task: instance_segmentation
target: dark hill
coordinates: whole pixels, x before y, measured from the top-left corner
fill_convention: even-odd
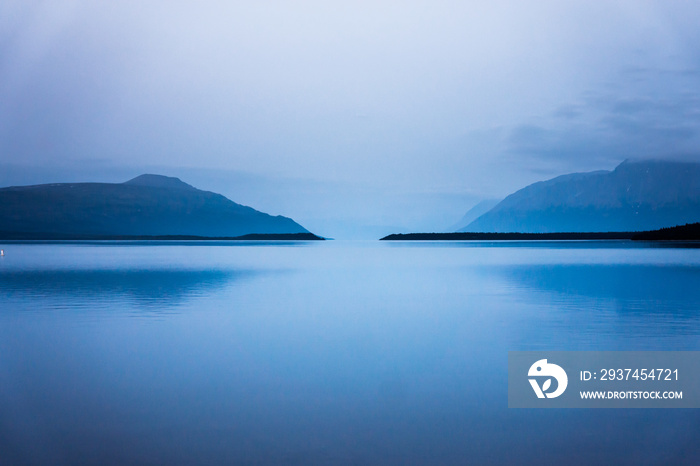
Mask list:
[[[648,161],[624,162],[613,170],[571,174],[532,184],[514,193],[460,231],[477,232],[514,232],[535,233],[560,232],[645,231],[700,221],[700,164],[696,163],[647,160]]]
[[[700,223],[694,223],[651,231],[641,232],[633,237],[634,240],[661,241],[700,241]]]
[[[194,187],[180,180],[179,178],[160,175],[148,174],[144,174],[123,183],[124,185],[145,186],[165,188],[195,189]]]
[[[306,229],[289,218],[281,216],[271,216],[249,207],[238,204],[218,194],[197,189],[176,178],[153,175],[143,175],[123,183],[72,183],[0,188],[0,236],[9,237],[26,236],[31,237],[140,236],[176,236],[233,237],[251,234],[276,234],[309,233]]]

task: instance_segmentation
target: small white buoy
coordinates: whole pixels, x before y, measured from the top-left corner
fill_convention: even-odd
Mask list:
[[[0,249],[0,256],[4,256],[5,254],[4,255],[4,250]]]

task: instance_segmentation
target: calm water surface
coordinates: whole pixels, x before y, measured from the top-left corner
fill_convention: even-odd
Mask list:
[[[481,243],[395,243],[334,241],[321,243],[116,243],[2,244],[6,255],[0,259],[0,464],[554,464],[700,464],[700,413],[696,410],[516,410],[507,408],[507,351],[512,350],[700,350],[700,249],[652,247],[621,242]]]

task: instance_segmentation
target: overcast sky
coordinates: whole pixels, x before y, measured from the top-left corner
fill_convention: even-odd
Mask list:
[[[575,171],[610,169],[626,158],[679,158],[700,160],[700,3],[687,1],[344,1],[124,1],[113,2],[4,0],[0,6],[0,185],[71,181],[123,181],[146,171],[171,175],[269,213],[288,215],[319,234],[339,237],[402,230],[437,231],[449,227],[480,199],[502,197],[532,182]]]

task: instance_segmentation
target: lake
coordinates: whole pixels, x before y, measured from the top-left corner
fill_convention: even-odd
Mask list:
[[[624,242],[325,242],[113,242],[3,243],[0,272],[0,464],[282,464],[286,465],[377,464],[700,464],[700,412],[692,409],[508,409],[507,404],[507,368],[508,350],[700,350],[700,249]]]

